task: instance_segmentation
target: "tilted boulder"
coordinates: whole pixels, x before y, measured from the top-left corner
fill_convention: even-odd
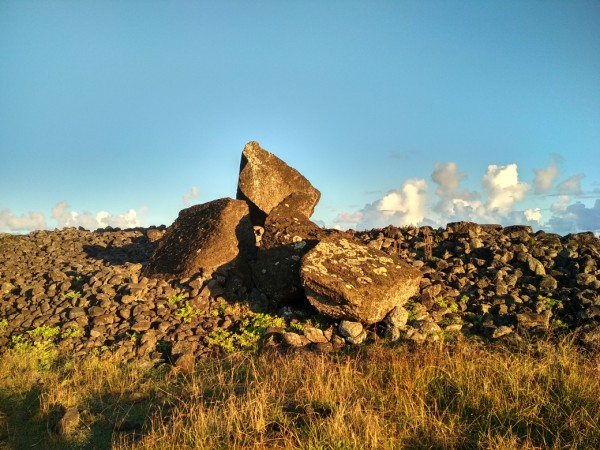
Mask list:
[[[185,278],[202,271],[205,276],[209,276],[214,270],[228,263],[244,263],[254,250],[255,239],[247,202],[225,198],[183,209],[175,221],[166,231],[144,270],[144,275],[149,277],[170,278]]]
[[[257,142],[249,142],[245,147],[242,153],[236,198],[247,201],[250,206],[251,215],[254,223],[262,225],[267,215],[289,195],[296,192],[302,192],[306,194],[305,203],[301,205],[299,211],[307,217],[311,216],[320,198],[320,193],[304,176],[273,154],[261,148]]]
[[[323,229],[309,219],[305,212],[305,206],[311,197],[310,195],[303,192],[295,192],[284,199],[281,203],[271,210],[265,221],[261,247],[268,249],[297,242],[301,240],[308,241],[312,241],[315,245],[318,240],[328,234],[328,230]]]
[[[418,295],[421,277],[421,272],[396,257],[341,236],[332,236],[322,240],[303,257],[300,271],[302,284],[309,302],[322,313],[337,319],[356,321],[366,324],[380,322],[393,308],[404,305],[410,297]]]

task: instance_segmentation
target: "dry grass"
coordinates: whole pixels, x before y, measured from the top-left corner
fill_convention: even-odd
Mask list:
[[[255,356],[234,355],[226,359],[201,361],[191,376],[167,370],[149,371],[94,358],[51,371],[40,371],[24,358],[5,353],[0,364],[0,402],[9,436],[0,441],[0,448],[45,448],[218,449],[261,449],[274,448],[337,449],[462,448],[469,449],[600,448],[600,355],[585,355],[567,341],[559,344],[531,343],[510,349],[467,342],[454,346],[421,347],[373,345],[349,354],[326,356],[305,352],[282,355],[274,351]],[[78,405],[83,417],[76,433],[62,438],[51,431],[55,405]],[[115,424],[126,430],[122,423],[133,424],[134,431],[114,431]]]

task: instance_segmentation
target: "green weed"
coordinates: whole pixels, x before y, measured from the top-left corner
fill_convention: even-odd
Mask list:
[[[193,317],[201,314],[201,311],[191,306],[191,305],[187,299],[182,306],[176,310],[175,315],[181,318],[185,323],[190,323]]]
[[[553,309],[562,307],[562,301],[557,299],[554,299],[550,297],[546,297],[542,295],[538,296],[538,300],[543,302],[547,309]]]
[[[80,293],[82,292],[74,291],[70,291],[65,294],[64,293],[64,298],[70,300],[72,300],[80,298],[82,294]]]
[[[83,331],[78,327],[74,326],[65,329],[61,332],[60,336],[62,339],[73,338],[81,337],[84,335]]]
[[[168,297],[167,299],[168,303],[173,304],[177,304],[182,301],[185,297],[183,294],[175,294],[173,295]]]

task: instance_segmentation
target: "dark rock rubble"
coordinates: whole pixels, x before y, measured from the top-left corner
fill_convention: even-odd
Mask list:
[[[241,319],[234,315],[214,315],[225,302],[245,301],[257,308],[273,308],[272,313],[287,317],[306,317],[317,313],[309,304],[273,307],[256,287],[248,289],[240,273],[226,267],[220,268],[208,278],[200,276],[168,280],[147,278],[141,274],[156,246],[151,237],[164,232],[164,228],[87,231],[73,228],[51,231],[36,231],[24,236],[0,234],[0,350],[11,347],[11,337],[43,326],[82,331],[59,341],[60,348],[78,355],[108,349],[128,359],[141,358],[152,360],[191,352],[196,356],[212,354],[209,334],[215,330],[240,328]],[[599,269],[600,241],[589,232],[562,236],[541,232],[533,233],[529,227],[500,227],[461,223],[438,230],[391,227],[355,233],[356,239],[387,254],[396,255],[422,273],[418,293],[402,306],[395,307],[383,321],[370,326],[359,322],[331,319],[325,334],[310,327],[298,333],[274,330],[282,336],[283,345],[311,345],[361,343],[371,334],[371,338],[404,339],[421,342],[473,335],[492,340],[523,333],[540,335],[575,332],[581,345],[595,347],[600,345],[600,290]],[[433,234],[432,257],[425,258],[425,238],[427,231]],[[186,304],[199,313],[185,318],[181,306]]]
[[[301,174],[252,141],[243,151],[237,199],[220,199],[183,210],[171,227],[87,230],[71,228],[20,235],[0,234],[0,352],[27,341],[51,337],[58,348],[78,356],[107,352],[151,365],[168,359],[184,368],[193,364],[194,358],[236,348],[253,347],[262,343],[287,347],[305,347],[325,352],[378,339],[420,343],[471,338],[493,341],[530,336],[558,336],[570,333],[582,347],[600,349],[600,240],[590,232],[561,236],[540,231],[534,233],[530,227],[457,222],[440,229],[392,226],[366,231],[341,231],[321,228],[309,219],[320,195]]]

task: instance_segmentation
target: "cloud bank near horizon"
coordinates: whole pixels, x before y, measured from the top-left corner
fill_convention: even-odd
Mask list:
[[[530,185],[519,178],[518,165],[514,163],[503,166],[490,164],[480,179],[481,190],[462,189],[461,185],[467,178],[467,173],[460,171],[456,162],[435,162],[429,182],[421,178],[406,179],[399,188],[390,190],[382,197],[358,210],[340,212],[328,226],[339,228],[367,229],[384,227],[388,225],[403,226],[408,225],[442,227],[451,222],[464,220],[482,223],[498,223],[502,225],[527,224],[534,228],[561,234],[583,231],[592,231],[600,235],[600,190],[585,193],[580,185],[586,174],[579,173],[560,180],[560,156],[554,155],[547,167],[533,170],[534,177]],[[72,227],[81,227],[91,230],[108,227],[131,228],[144,226],[143,217],[148,208],[130,209],[121,213],[114,214],[104,210],[94,213],[87,211],[80,212],[71,210],[66,201],[61,201],[51,208],[50,222],[42,211],[31,211],[18,215],[7,208],[0,210],[0,232],[27,232],[40,229]],[[187,208],[201,195],[197,186],[193,186],[180,197],[183,204]],[[591,207],[580,200],[593,197],[595,202]],[[519,208],[519,203],[528,202],[528,208]],[[325,225],[322,220],[317,220],[318,224]]]
[[[391,189],[381,198],[357,211],[342,212],[335,218],[333,226],[337,228],[370,229],[387,226],[426,225],[442,227],[450,222],[463,220],[484,223],[498,223],[502,225],[526,224],[538,229],[564,234],[571,232],[588,231],[600,233],[600,192],[594,191],[591,196],[596,198],[595,204],[589,208],[578,198],[590,197],[581,189],[581,181],[585,178],[584,174],[573,175],[558,183],[560,172],[558,165],[561,159],[556,154],[547,167],[533,170],[534,176],[531,186],[520,179],[516,162],[503,166],[491,164],[480,178],[481,191],[461,190],[461,184],[467,177],[467,173],[459,171],[456,162],[436,162],[430,177],[434,185],[433,191],[425,179],[411,179],[404,181],[400,189]],[[526,201],[534,207],[520,209],[519,204]],[[555,201],[546,207],[552,197],[556,197]]]

